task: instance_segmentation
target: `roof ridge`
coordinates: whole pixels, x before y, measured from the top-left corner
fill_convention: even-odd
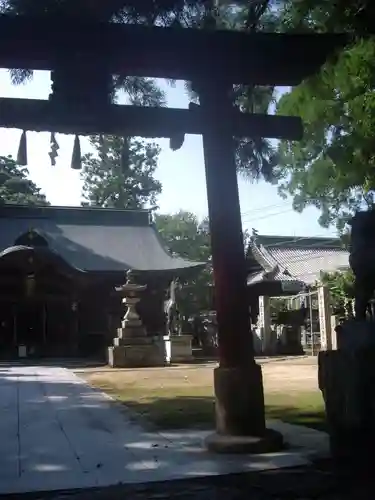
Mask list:
[[[252,239],[250,243],[252,244],[252,249],[255,249],[258,254],[261,258],[266,264],[270,269],[265,269],[266,273],[275,274],[275,277],[278,273],[285,274],[291,274],[287,267],[283,266],[272,254],[263,244],[257,245],[255,239]]]
[[[338,248],[342,248],[342,241],[340,237],[334,236],[289,236],[267,235],[257,235],[257,239],[259,240],[259,244],[263,245],[267,248],[272,248],[279,247],[280,249],[287,248],[305,248],[307,249],[311,247]]]
[[[100,206],[80,206],[58,205],[33,205],[21,204],[5,203],[7,204],[1,205],[0,212],[5,211],[10,211],[14,210],[21,211],[38,211],[42,212],[55,211],[70,211],[91,212],[95,211],[102,212],[129,212],[142,213],[146,212],[150,213],[152,209],[140,208],[135,209],[125,208],[99,207]]]
[[[340,240],[340,237],[336,236],[306,236],[285,235],[277,235],[271,234],[273,235],[267,234],[257,234],[257,238],[273,238],[286,239],[291,241],[295,240],[306,239],[331,239],[329,240],[335,239]]]
[[[151,225],[151,215],[149,210],[143,209],[136,210],[130,209],[117,209],[98,207],[71,207],[49,206],[36,206],[18,205],[8,204],[0,207],[0,219],[14,219],[35,221],[39,221],[43,220],[66,225],[84,225],[89,226],[100,225],[107,226],[111,225],[116,226],[134,226],[145,227]]]
[[[256,260],[260,259],[262,261],[258,263],[261,264],[264,269],[264,271],[268,272],[272,271],[275,265],[275,261],[277,265],[277,263],[275,260],[265,248],[261,245],[257,245],[256,240],[257,239],[254,238],[250,239],[250,245],[253,252],[253,254],[255,258]],[[254,250],[255,252],[255,256],[254,254]]]

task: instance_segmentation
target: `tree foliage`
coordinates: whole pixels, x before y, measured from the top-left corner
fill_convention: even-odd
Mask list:
[[[171,23],[177,19],[183,19],[205,8],[207,0],[107,0],[104,2],[101,0],[38,0],[38,3],[31,0],[0,0],[0,9],[4,12],[20,15],[53,16],[63,18],[81,18],[92,19],[101,21],[144,24],[147,23],[160,23],[166,25]]]
[[[208,311],[214,308],[214,297],[212,259],[211,242],[209,228],[209,222],[207,217],[199,221],[196,215],[182,210],[177,213],[163,215],[159,214],[155,215],[155,225],[166,246],[172,254],[188,260],[206,263],[206,267],[195,273],[192,277],[181,283],[182,285],[176,294],[176,298],[180,312],[186,318],[194,315],[198,315],[205,311]],[[246,230],[244,233],[244,250],[247,246],[249,241],[249,235]]]
[[[280,10],[282,22],[284,29],[288,31],[296,31],[300,32],[312,30],[322,32],[347,32],[356,35],[362,35],[372,34],[375,18],[375,4],[370,0],[336,0],[334,3],[329,0],[301,0],[297,1],[287,0],[280,3]]]
[[[135,139],[126,139],[113,136],[106,136],[102,138],[95,136],[90,138],[90,143],[95,151],[84,156],[82,160],[82,169],[81,178],[83,182],[83,197],[85,205],[114,208],[131,209],[142,208],[147,205],[155,205],[157,196],[161,191],[161,183],[154,178],[159,151],[159,147],[155,144]]]
[[[279,166],[277,172],[280,182],[280,194],[293,196],[294,208],[299,212],[311,204],[321,211],[319,223],[326,228],[334,223],[341,232],[349,218],[357,209],[372,205],[374,201],[375,179],[374,175],[375,149],[374,137],[375,129],[375,96],[374,92],[375,70],[375,39],[357,36],[366,33],[365,11],[373,19],[374,9],[366,2],[331,2],[302,0],[301,2],[287,2],[282,15],[284,29],[304,31],[347,31],[354,34],[352,42],[331,57],[319,74],[308,79],[280,99],[277,109],[280,114],[301,116],[305,127],[304,139],[299,142],[281,142],[279,148]]]
[[[180,287],[176,294],[176,301],[181,314],[186,318],[212,308],[212,281],[211,250],[210,237],[207,217],[200,222],[194,214],[184,211],[173,214],[159,215],[155,215],[155,225],[166,246],[173,255],[179,256],[189,260],[208,263],[202,270],[195,272],[193,277],[189,278],[182,282]]]
[[[41,193],[39,188],[30,180],[28,178],[28,170],[24,167],[19,165],[9,156],[0,156],[0,204],[11,204],[34,205],[48,205],[45,195]]]
[[[347,306],[348,302],[354,298],[354,283],[355,279],[352,271],[349,269],[345,271],[338,271],[330,273],[322,273],[321,280],[322,283],[327,286],[330,292],[332,308],[335,313],[346,313]]]

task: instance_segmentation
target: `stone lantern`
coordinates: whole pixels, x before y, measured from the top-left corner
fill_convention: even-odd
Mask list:
[[[127,282],[122,286],[115,289],[123,295],[122,301],[126,306],[126,312],[121,323],[121,327],[117,329],[117,336],[114,338],[113,345],[108,348],[108,362],[111,367],[130,367],[163,366],[166,362],[165,351],[162,344],[152,337],[148,336],[146,330],[136,309],[136,306],[141,299],[140,295],[146,289],[146,285],[141,285],[136,282],[136,273],[132,270],[127,271]]]

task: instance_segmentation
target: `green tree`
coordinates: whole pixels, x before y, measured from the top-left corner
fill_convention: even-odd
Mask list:
[[[284,1],[279,2],[279,12],[284,30],[291,31],[309,31],[311,30],[323,32],[347,32],[356,35],[361,35],[372,34],[375,18],[375,5],[370,0],[357,0],[354,2],[350,0],[339,0],[332,2],[325,0],[299,0],[298,2],[291,0]]]
[[[11,204],[34,205],[48,205],[45,195],[41,194],[40,189],[28,178],[29,171],[24,167],[19,165],[9,156],[0,156],[0,204]]]
[[[190,212],[182,210],[174,214],[155,214],[155,222],[156,226],[171,253],[187,259],[198,261],[207,261],[211,257],[210,241],[208,225],[208,219],[206,218],[201,221],[195,215]]]
[[[281,196],[292,195],[294,208],[299,211],[310,205],[317,207],[321,213],[319,221],[324,228],[335,224],[339,231],[343,231],[346,222],[357,209],[373,206],[375,183],[374,169],[375,161],[375,144],[373,139],[375,131],[375,96],[374,91],[375,65],[375,41],[371,38],[359,36],[365,33],[368,19],[374,19],[374,8],[364,2],[330,2],[301,0],[301,2],[287,2],[281,15],[285,30],[314,31],[320,32],[345,30],[354,34],[352,42],[342,49],[330,59],[319,74],[308,79],[299,86],[281,97],[277,107],[278,113],[288,115],[300,115],[304,123],[305,131],[303,140],[297,143],[282,141],[279,146],[279,162],[277,173],[280,183],[279,188]]]
[[[182,210],[177,213],[163,215],[159,214],[155,215],[155,225],[170,252],[174,255],[193,261],[206,263],[206,266],[192,276],[181,283],[181,287],[176,294],[176,298],[179,309],[184,317],[188,317],[206,311],[213,309],[213,272],[211,263],[212,259],[211,245],[209,227],[209,222],[207,217],[199,221],[196,215]],[[248,243],[249,235],[247,231],[244,232],[244,250]]]
[[[348,302],[354,298],[354,283],[355,279],[352,271],[349,269],[346,271],[338,271],[330,273],[322,273],[321,282],[325,285],[327,285],[330,292],[332,307],[335,314],[346,314],[347,306]]]
[[[210,237],[207,217],[201,221],[193,214],[184,210],[174,214],[160,215],[155,215],[155,225],[163,240],[166,246],[173,255],[179,256],[189,260],[208,263],[205,267],[181,283],[181,287],[176,294],[176,299],[178,307],[182,315],[186,318],[212,308],[212,268],[210,264],[211,258],[211,250]]]
[[[95,152],[84,156],[82,160],[82,170],[81,177],[84,183],[82,194],[85,205],[115,208],[141,208],[147,205],[155,205],[157,196],[161,191],[161,183],[154,178],[160,148],[155,144],[135,139],[126,139],[113,136],[97,137],[90,137],[90,142]]]

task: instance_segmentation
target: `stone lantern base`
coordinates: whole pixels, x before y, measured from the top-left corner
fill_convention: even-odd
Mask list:
[[[134,271],[130,270],[127,273],[127,280],[126,284],[116,290],[122,292],[125,296],[121,301],[126,305],[127,309],[126,313],[121,323],[121,328],[117,328],[117,335],[113,341],[113,346],[108,347],[108,363],[111,367],[118,368],[129,368],[144,367],[165,366],[167,358],[166,347],[163,338],[146,336],[148,335],[137,312],[136,306],[140,300],[138,295],[147,288],[145,285],[138,285],[134,275]]]
[[[164,343],[157,339],[157,340],[145,337],[136,339],[131,343],[131,339],[126,339],[126,344],[115,345],[108,348],[108,364],[114,368],[131,368],[142,367],[165,366],[167,363],[165,348]],[[116,338],[115,343],[120,339]]]

